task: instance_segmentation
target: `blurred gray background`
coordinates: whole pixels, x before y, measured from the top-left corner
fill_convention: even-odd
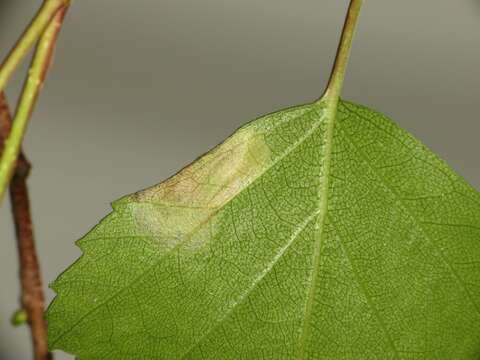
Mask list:
[[[73,2],[62,31],[53,67],[28,130],[25,147],[34,167],[30,180],[35,230],[45,286],[81,254],[73,243],[110,211],[109,202],[121,196],[161,181],[222,140],[243,123],[265,113],[313,100],[320,96],[327,82],[348,0],[301,0],[297,1],[259,0],[149,0],[79,0]],[[387,114],[433,149],[474,186],[480,188],[479,144],[480,116],[480,0],[408,0],[400,1],[366,0],[345,85],[344,98],[370,106]],[[31,359],[30,339],[27,327],[12,328],[8,320],[18,306],[18,265],[9,205],[6,201],[0,208],[0,360]],[[37,0],[0,0],[0,57],[4,57],[41,2]],[[8,97],[13,104],[24,74],[19,73],[9,87]],[[57,353],[56,359],[72,359],[65,354]],[[48,302],[53,298],[52,290],[45,290]]]

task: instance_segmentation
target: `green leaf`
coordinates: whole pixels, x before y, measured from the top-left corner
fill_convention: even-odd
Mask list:
[[[348,102],[339,102],[337,114],[330,112],[325,100],[267,115],[242,127],[226,141],[165,182],[112,203],[115,210],[78,243],[85,254],[51,285],[58,295],[48,310],[49,347],[76,354],[79,359],[477,359],[480,353],[480,195],[426,147],[381,114]]]

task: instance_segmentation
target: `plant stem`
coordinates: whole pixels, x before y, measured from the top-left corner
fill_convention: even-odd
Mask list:
[[[363,2],[363,0],[351,0],[337,51],[333,67],[328,84],[322,99],[327,99],[332,106],[332,107],[336,109],[341,92],[344,80],[346,69],[349,59],[354,35],[357,25],[360,12]]]
[[[17,243],[19,254],[21,286],[21,305],[27,316],[27,320],[30,326],[34,352],[34,358],[37,360],[44,360],[51,359],[51,355],[48,351],[46,322],[44,318],[44,298],[39,264],[37,258],[30,209],[30,204],[27,183],[27,179],[30,169],[30,164],[21,150],[17,163],[14,175],[10,184],[10,194],[12,210],[16,233]],[[3,139],[7,138],[11,130],[12,122],[7,102],[4,93],[0,93],[0,148],[2,148]]]
[[[33,45],[45,30],[48,25],[56,13],[63,7],[68,6],[70,0],[46,0],[18,41],[0,67],[0,92],[3,91],[8,81],[15,71],[17,67]]]
[[[64,6],[59,8],[45,29],[39,40],[19,101],[10,135],[5,142],[5,147],[0,160],[0,202],[2,201],[6,188],[10,182],[26,128],[35,104],[39,93],[42,87],[51,61],[58,33],[62,23],[67,7]],[[46,4],[58,3],[60,1],[47,1]]]

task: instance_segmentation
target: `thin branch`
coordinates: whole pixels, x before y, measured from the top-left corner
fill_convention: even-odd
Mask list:
[[[0,92],[3,91],[8,81],[11,77],[22,60],[28,53],[31,47],[35,44],[55,15],[58,11],[60,9],[69,5],[70,0],[46,0],[33,19],[16,44],[10,52],[0,67]]]
[[[0,159],[0,202],[2,201],[4,194],[13,174],[13,172],[27,126],[39,93],[43,85],[48,69],[50,65],[57,38],[67,7],[59,8],[41,36],[39,41],[22,91],[10,134],[6,140],[4,150]],[[59,1],[48,1],[45,3],[56,3]],[[4,69],[0,69],[0,74],[3,70]]]
[[[42,286],[41,275],[36,253],[30,209],[30,204],[27,183],[27,179],[30,169],[30,164],[21,150],[17,163],[14,175],[10,184],[10,194],[12,210],[16,233],[17,243],[19,254],[21,286],[21,303],[22,307],[26,312],[31,331],[31,335],[34,349],[34,356],[36,360],[44,360],[51,359],[51,355],[48,351],[47,338],[47,329],[46,322],[44,318],[44,298]],[[4,93],[0,93],[0,148],[3,148],[3,139],[7,138],[11,130],[12,122],[7,102]]]
[[[0,90],[0,141],[0,145],[3,149],[0,160],[0,201],[2,200],[7,187],[10,182],[10,194],[17,238],[20,263],[20,272],[22,292],[21,299],[22,307],[26,311],[31,330],[35,360],[46,360],[51,359],[51,355],[48,351],[47,330],[46,322],[44,318],[44,298],[39,266],[35,248],[30,210],[28,190],[26,181],[30,170],[30,165],[21,150],[21,145],[27,125],[51,63],[57,37],[66,12],[69,1],[65,0],[46,0],[43,6],[22,37],[0,68],[0,89],[4,87],[21,60],[26,54],[30,46],[40,37],[33,58],[20,98],[13,123],[12,123],[6,100],[2,91]]]

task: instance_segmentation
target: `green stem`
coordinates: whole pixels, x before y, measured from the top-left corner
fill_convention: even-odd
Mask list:
[[[360,12],[363,2],[363,0],[351,0],[342,33],[335,60],[334,64],[326,90],[320,101],[326,99],[332,108],[336,109],[341,92],[344,80],[346,69],[349,59],[354,35],[357,25]]]
[[[0,67],[0,92],[2,92],[11,77],[22,60],[28,53],[30,49],[36,42],[59,9],[68,5],[70,0],[46,0],[43,4],[30,24],[20,38],[5,60]]]
[[[6,190],[13,174],[19,152],[26,128],[38,96],[43,84],[50,63],[59,29],[61,25],[67,8],[63,6],[58,8],[40,38],[34,54],[33,59],[20,98],[10,134],[6,140],[4,150],[0,159],[0,202],[2,201]],[[61,1],[48,1],[44,4],[57,4]]]

